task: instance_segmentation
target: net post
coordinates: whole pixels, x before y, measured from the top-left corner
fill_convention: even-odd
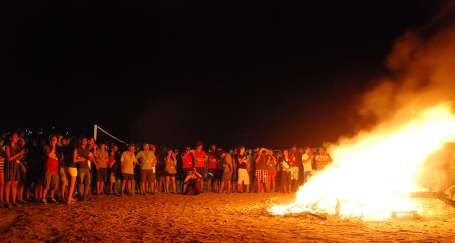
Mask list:
[[[97,130],[98,126],[96,123],[94,126],[94,131],[93,136],[94,134],[94,139],[96,142],[97,138]]]

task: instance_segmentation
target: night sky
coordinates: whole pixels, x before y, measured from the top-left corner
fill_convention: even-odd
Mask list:
[[[167,0],[136,3],[128,1],[35,1],[10,7],[2,36],[5,43],[2,48],[2,107],[0,130],[47,127],[54,125],[59,129],[69,129],[75,134],[82,132],[90,136],[93,123],[97,123],[125,140],[137,142],[147,141],[159,144],[174,145],[194,144],[197,140],[228,146],[236,144],[277,146],[302,145],[317,145],[326,141],[335,141],[340,135],[351,134],[362,126],[356,118],[356,98],[363,92],[374,85],[374,78],[385,73],[384,61],[395,40],[409,29],[425,25],[440,7],[442,1],[407,0],[395,1],[298,1],[290,4],[285,1],[197,1]]]

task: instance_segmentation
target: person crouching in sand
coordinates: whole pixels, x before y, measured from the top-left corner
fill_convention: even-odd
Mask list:
[[[185,195],[196,195],[200,194],[201,189],[200,186],[200,182],[202,179],[203,178],[201,174],[199,173],[198,172],[196,168],[193,168],[191,172],[186,177],[184,181],[185,186],[186,190],[184,192]]]

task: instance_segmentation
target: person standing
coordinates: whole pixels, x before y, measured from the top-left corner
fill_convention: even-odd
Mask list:
[[[28,201],[30,194],[30,193],[28,185],[29,185],[28,181],[30,180],[28,175],[29,169],[27,156],[23,155],[17,160],[21,162],[17,165],[19,166],[19,171],[20,175],[19,176],[20,180],[18,181],[17,188],[17,202],[22,203],[26,202],[23,200],[24,194],[25,193],[26,194],[26,198]],[[18,145],[21,149],[22,150],[27,150],[26,147],[26,142],[24,136],[25,135],[21,133],[18,140]]]
[[[140,186],[142,192],[144,196],[147,191],[147,183],[150,188],[151,193],[153,194],[155,189],[156,174],[155,174],[157,159],[155,153],[156,149],[154,145],[144,144],[142,149],[136,156],[140,166],[141,172],[140,180],[141,180]]]
[[[175,177],[177,173],[177,164],[176,157],[172,149],[167,150],[167,155],[165,161],[166,178],[165,181],[165,192],[169,192],[169,183],[171,183],[172,193],[176,193],[176,184]]]
[[[68,187],[68,191],[62,186],[61,193],[63,198],[66,198],[66,202],[69,206],[70,205],[74,202],[74,198],[73,197],[75,189],[78,170],[77,172],[77,164],[73,161],[75,161],[74,154],[74,148],[75,147],[70,144],[70,139],[66,136],[62,141],[63,144],[62,149],[63,161],[65,173],[65,175],[69,180]]]
[[[304,182],[305,184],[308,180],[313,174],[313,168],[314,156],[313,152],[311,148],[307,147],[305,150],[304,154],[302,155],[302,159],[304,171]]]
[[[96,157],[95,162],[96,160],[97,180],[97,186],[96,190],[98,195],[103,194],[104,194],[104,188],[107,175],[107,163],[109,159],[109,157],[106,144],[101,144],[100,148],[96,153]]]
[[[327,149],[323,147],[321,147],[318,152],[319,152],[315,157],[316,170],[319,171],[323,170],[332,160],[332,159],[327,151]]]
[[[59,163],[62,158],[61,154],[58,150],[57,144],[58,140],[56,136],[52,136],[50,140],[50,144],[44,148],[47,155],[45,177],[43,196],[42,202],[46,204],[47,202],[47,193],[50,189],[51,202],[55,203],[56,201],[54,196],[59,184]]]
[[[268,173],[267,187],[266,191],[269,192],[275,192],[276,190],[276,171],[277,161],[273,153],[273,151],[268,151],[267,169]]]
[[[291,148],[291,152],[289,154],[289,164],[290,168],[289,169],[291,185],[291,189],[293,192],[297,190],[299,177],[299,163],[298,161],[302,159],[300,158],[299,160],[298,152],[296,146],[294,146]]]
[[[241,146],[239,150],[239,153],[237,158],[238,162],[238,187],[237,189],[239,193],[245,192],[249,192],[250,190],[250,178],[249,176],[250,162],[246,153],[245,147]],[[246,190],[244,190],[245,188],[246,186]]]
[[[262,193],[260,192],[265,192],[266,184],[267,186],[268,174],[267,166],[268,158],[268,153],[267,155],[268,150],[264,148],[260,148],[258,152],[258,155],[255,162],[256,162],[255,175],[257,188],[257,192]]]
[[[71,149],[69,145],[69,138],[63,137],[61,140],[61,145],[59,148],[61,155],[61,159],[59,162],[59,167],[60,189],[60,196],[61,202],[67,202],[68,198],[68,176],[69,178],[68,170],[68,166],[72,159],[73,158]]]
[[[121,164],[122,182],[121,195],[123,195],[125,191],[125,187],[127,186],[128,192],[130,194],[134,194],[133,182],[134,178],[134,169],[137,163],[137,161],[134,151],[135,153],[135,146],[133,144],[129,145],[129,146],[127,151],[123,152],[120,160]]]
[[[0,208],[3,208],[4,206],[4,183],[5,185],[4,174],[5,164],[6,156],[4,147],[3,145],[0,149]]]
[[[79,147],[74,149],[74,162],[79,165],[79,170],[77,174],[79,178],[78,190],[79,196],[82,201],[86,199],[89,195],[91,186],[90,161],[89,157],[90,151],[88,146],[88,142],[87,138],[82,138]]]
[[[290,158],[288,150],[284,150],[283,153],[283,155],[280,162],[279,161],[281,172],[281,177],[280,175],[281,183],[280,181],[281,192],[285,193],[289,193],[291,192],[290,173]]]
[[[216,146],[212,145],[210,150],[208,154],[208,163],[207,161],[208,167],[208,184],[207,182],[208,192],[214,191],[212,192],[217,192],[219,188],[218,189],[219,182],[218,177],[219,179],[218,170],[219,164],[219,160],[216,153]]]
[[[17,183],[20,179],[20,175],[19,168],[20,158],[28,152],[21,148],[18,144],[18,138],[19,140],[18,134],[15,132],[10,135],[10,144],[6,148],[6,158],[4,178],[5,178],[5,195],[6,207],[9,208],[16,205],[16,195]]]
[[[223,150],[221,153],[221,156],[223,163],[222,162],[223,167],[221,187],[219,192],[224,192],[225,187],[226,185],[227,192],[231,194],[231,180],[233,173],[233,160],[231,154]]]
[[[118,149],[117,145],[113,144],[110,151],[109,155],[109,159],[107,165],[108,165],[108,169],[109,183],[110,181],[109,188],[109,192],[110,194],[115,193],[117,193],[117,183],[121,176],[120,175],[120,169],[118,154]]]

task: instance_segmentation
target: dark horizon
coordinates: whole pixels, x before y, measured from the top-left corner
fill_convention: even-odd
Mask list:
[[[396,39],[410,29],[426,24],[445,1],[402,1],[395,3],[380,1],[345,1],[338,3],[311,3],[245,2],[239,3],[193,2],[180,0],[138,5],[122,2],[95,3],[87,2],[69,3],[31,2],[27,8],[13,6],[5,34],[4,83],[2,119],[0,125],[1,132],[21,128],[55,127],[92,135],[93,124],[98,124],[119,137],[132,142],[146,141],[167,145],[193,145],[197,140],[228,146],[239,144],[273,146],[307,145],[316,146],[327,141],[335,141],[339,136],[348,135],[365,126],[357,118],[356,98],[375,84],[373,79],[388,72],[383,64]]]

